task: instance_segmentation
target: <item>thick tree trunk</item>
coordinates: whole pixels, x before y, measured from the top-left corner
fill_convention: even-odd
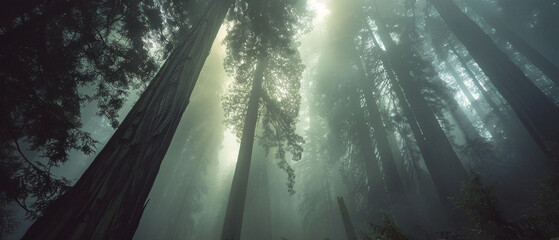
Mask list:
[[[379,96],[376,89],[373,85],[371,79],[367,77],[360,60],[358,58],[357,61],[358,70],[360,73],[364,87],[364,92],[366,103],[370,112],[371,122],[373,130],[373,135],[376,141],[377,151],[378,151],[383,168],[385,177],[385,184],[387,188],[390,199],[394,204],[401,204],[406,202],[406,197],[402,182],[396,166],[395,159],[392,153],[387,133],[383,123],[380,110],[376,102],[375,96]]]
[[[248,185],[246,205],[251,207],[245,210],[243,221],[244,223],[241,232],[244,239],[273,239],[272,234],[271,204],[270,187],[268,183],[269,176],[268,169],[268,164],[270,161],[266,155],[266,151],[263,146],[255,145],[253,151],[252,157],[253,161],[250,167],[249,179],[251,179]]]
[[[357,236],[354,229],[353,225],[346,206],[344,201],[342,197],[338,197],[337,199],[339,207],[339,208],[342,218],[343,224],[344,222],[344,227],[348,240],[358,240]]]
[[[263,74],[267,64],[267,60],[261,57],[258,61],[252,85],[251,93],[246,112],[239,152],[236,166],[231,188],[225,217],[222,232],[221,240],[240,240],[241,236],[241,232],[249,175],[255,132],[258,116],[259,102],[261,97]]]
[[[399,81],[392,84],[395,86],[400,86],[405,94],[405,99],[399,99],[404,104],[406,98],[421,130],[422,135],[415,135],[424,156],[424,160],[434,184],[438,192],[441,201],[448,204],[447,197],[455,195],[459,193],[462,181],[467,179],[467,174],[458,157],[454,151],[451,144],[446,136],[433,112],[432,112],[420,91],[419,85],[415,83],[410,73],[411,69],[405,64],[403,59],[407,54],[407,46],[396,46],[392,39],[386,26],[377,18],[374,19],[379,30],[378,33],[387,51],[387,58]]]
[[[146,200],[159,169],[160,165],[184,111],[199,74],[229,7],[232,1],[215,1],[215,5],[209,7],[207,13],[197,26],[193,28],[187,40],[175,49],[111,138],[76,184],[50,206],[45,212],[28,230],[22,239],[120,239],[131,239],[136,229],[144,208]]]
[[[363,110],[360,106],[359,95],[358,97],[356,89],[350,97],[351,103],[354,107],[355,111],[353,112],[356,126],[356,135],[357,133],[359,147],[361,151],[367,174],[368,184],[370,188],[369,200],[371,205],[370,207],[373,211],[372,217],[379,220],[381,219],[380,210],[385,208],[386,191],[383,182],[377,157],[374,148],[374,142],[370,135],[369,127],[366,122]]]
[[[538,89],[538,87],[526,77],[520,69],[508,58],[488,36],[451,1],[445,0],[430,0],[445,22],[453,32],[464,45],[492,82],[495,87],[508,102],[528,131],[543,151],[551,158],[559,156],[557,148],[555,148],[559,134],[559,111],[556,105]]]
[[[510,29],[509,29],[505,23],[492,13],[489,10],[486,6],[478,0],[468,0],[466,1],[473,10],[482,17],[492,27],[497,30],[497,34],[501,35],[502,38],[510,43],[521,53],[556,84],[559,84],[559,68],[523,39]]]

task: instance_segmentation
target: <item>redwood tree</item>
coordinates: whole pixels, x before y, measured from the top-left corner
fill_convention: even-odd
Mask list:
[[[536,142],[546,153],[551,158],[555,158],[559,156],[557,149],[559,133],[559,110],[552,100],[545,96],[541,91],[498,47],[486,33],[480,28],[451,1],[443,0],[431,0],[431,2],[451,30],[464,45],[472,56],[480,66],[496,88],[507,101]]]
[[[241,141],[222,231],[222,239],[240,239],[252,153],[257,122],[261,121],[263,132],[259,139],[261,144],[268,150],[274,148],[279,167],[288,174],[288,190],[292,195],[295,175],[287,160],[287,152],[291,154],[293,161],[301,159],[303,138],[295,133],[295,127],[300,101],[299,91],[303,68],[298,51],[296,39],[305,27],[306,17],[304,1],[268,1],[238,1],[229,18],[229,33],[226,39],[228,56],[225,60],[225,69],[236,79],[229,92],[224,98],[224,107],[226,115],[226,123],[231,126]]]
[[[143,211],[145,202],[176,128],[186,107],[199,74],[225,16],[232,1],[214,1],[208,4],[203,14],[189,32],[184,42],[179,43],[114,134],[76,184],[57,200],[50,205],[42,216],[27,231],[22,239],[131,239],[135,231]]]
[[[387,26],[382,20],[380,16],[374,14],[373,17],[378,28],[379,37],[386,48],[386,54],[383,61],[388,72],[393,70],[398,80],[391,78],[392,84],[398,93],[400,88],[404,92],[397,94],[411,123],[413,118],[417,121],[417,127],[414,123],[411,126],[419,146],[428,170],[439,195],[441,201],[448,203],[447,197],[457,194],[461,185],[461,181],[465,180],[467,176],[466,172],[452,146],[442,128],[435,115],[429,107],[424,97],[421,93],[419,83],[412,78],[410,66],[406,64],[406,58],[410,57],[411,51],[408,46],[396,45],[391,36]],[[410,105],[407,109],[406,103]]]

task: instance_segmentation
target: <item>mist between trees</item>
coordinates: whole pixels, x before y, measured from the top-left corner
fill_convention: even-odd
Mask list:
[[[551,239],[559,235],[559,0],[246,0],[168,1],[160,0],[84,1],[8,0],[0,11],[0,70],[2,106],[0,140],[0,235],[2,239],[455,239]]]

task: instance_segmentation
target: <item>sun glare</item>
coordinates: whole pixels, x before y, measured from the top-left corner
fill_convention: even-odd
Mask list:
[[[315,15],[314,24],[317,24],[322,22],[325,18],[327,16],[330,14],[330,10],[328,9],[327,5],[324,0],[309,0],[308,5],[309,3],[309,8]]]

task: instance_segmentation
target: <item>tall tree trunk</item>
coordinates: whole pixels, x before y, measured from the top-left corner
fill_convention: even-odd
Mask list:
[[[253,160],[250,168],[249,179],[252,179],[248,184],[246,205],[251,207],[245,210],[243,219],[244,223],[241,232],[244,239],[273,239],[272,234],[271,209],[271,204],[270,187],[268,183],[269,175],[268,170],[269,160],[266,154],[266,150],[257,144],[254,148],[252,156]]]
[[[456,122],[465,139],[469,141],[482,138],[478,131],[476,129],[472,122],[467,116],[464,110],[458,105],[453,105],[455,106],[450,106],[450,112],[452,116]]]
[[[507,27],[507,25],[496,16],[488,10],[490,9],[478,0],[467,0],[468,5],[488,23],[492,27],[497,30],[497,34],[501,35],[504,39],[510,43],[521,53],[556,84],[559,84],[559,67],[549,60],[517,34]]]
[[[266,58],[259,58],[255,72],[249,101],[247,107],[238,157],[228,201],[227,208],[222,231],[222,240],[240,240],[241,236],[242,221],[243,219],[250,167],[255,132],[258,116],[259,102],[261,97],[263,74],[267,64]]]
[[[450,72],[462,92],[466,97],[475,111],[482,121],[487,129],[491,134],[494,138],[498,139],[501,135],[493,125],[489,123],[487,118],[484,115],[486,111],[479,105],[477,100],[473,96],[471,92],[468,87],[464,84],[463,79],[458,74],[454,68],[450,65],[448,61],[445,61],[445,65],[446,69]],[[475,130],[477,134],[477,130],[473,129]],[[479,137],[479,133],[478,136],[473,137]],[[479,90],[482,91],[484,90]]]
[[[505,115],[499,106],[493,99],[480,83],[478,78],[476,76],[472,71],[468,65],[467,62],[461,54],[459,54],[455,47],[449,41],[449,45],[453,53],[457,58],[474,84],[480,91],[491,108],[492,109],[492,113],[496,114],[498,118],[505,119]],[[482,114],[478,112],[478,115]]]
[[[342,222],[343,220],[345,230],[348,240],[358,240],[357,236],[354,229],[353,225],[346,206],[344,201],[342,197],[338,197],[337,199],[339,207],[340,212],[342,217]]]
[[[374,19],[379,30],[378,33],[387,51],[387,57],[391,67],[397,75],[399,81],[392,84],[395,86],[400,86],[404,92],[405,96],[420,127],[422,135],[416,135],[420,148],[423,148],[424,160],[437,190],[441,201],[449,204],[446,197],[456,195],[460,190],[462,181],[467,179],[467,174],[452,146],[441,127],[436,117],[429,107],[426,101],[422,95],[419,87],[413,80],[409,66],[405,65],[403,58],[409,54],[405,52],[410,51],[409,46],[396,46],[389,33],[387,26],[376,17]],[[421,136],[424,140],[418,140]]]
[[[184,111],[188,104],[190,96],[202,67],[232,1],[215,1],[214,5],[210,5],[204,17],[192,30],[187,40],[175,49],[111,138],[76,184],[57,200],[51,204],[42,216],[27,231],[22,239],[131,239],[136,229],[145,206],[146,200],[159,169],[161,163]]]
[[[368,184],[371,190],[370,192],[369,199],[373,212],[372,217],[376,220],[380,220],[381,215],[379,210],[385,208],[385,204],[386,192],[375,151],[373,146],[374,142],[370,135],[369,126],[367,125],[363,110],[360,106],[360,99],[355,88],[350,97],[352,108],[356,110],[353,112],[356,126],[356,133],[358,138],[358,142],[361,152],[367,173]]]
[[[559,157],[558,149],[556,147],[559,136],[559,112],[557,106],[547,97],[523,73],[476,24],[475,22],[470,19],[451,1],[445,0],[430,0],[446,23],[452,31],[465,46],[476,61],[491,80],[493,84],[501,94],[508,102],[528,131],[549,158]]]
[[[364,87],[363,89],[365,98],[371,117],[371,123],[373,130],[373,135],[376,141],[377,151],[379,152],[380,160],[382,164],[385,176],[385,184],[387,188],[390,199],[394,204],[402,204],[406,202],[406,197],[402,182],[396,166],[394,155],[392,153],[387,133],[383,123],[379,106],[377,105],[375,96],[379,97],[376,88],[373,84],[372,79],[367,77],[361,61],[357,55],[354,56],[357,58],[357,67],[363,83]]]
[[[453,96],[449,96],[441,92],[436,87],[434,90],[437,95],[444,97],[444,101],[448,104],[449,112],[467,141],[481,138],[480,134],[478,133],[473,124],[467,117],[467,115],[458,102]],[[442,49],[441,51],[434,51],[440,61],[444,61],[445,69],[449,71],[459,86],[462,91],[478,114],[479,114],[480,118],[485,119],[481,116],[480,107],[474,104],[476,102],[474,97],[473,97],[468,89],[463,82],[462,79],[450,64],[443,57],[441,53]],[[435,68],[432,64],[428,64],[428,66],[432,72],[436,72]],[[445,85],[444,81],[440,81]]]

